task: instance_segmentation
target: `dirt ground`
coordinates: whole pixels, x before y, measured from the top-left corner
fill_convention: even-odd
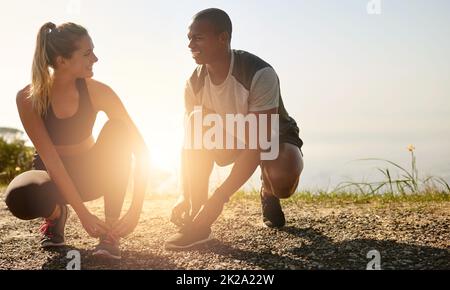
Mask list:
[[[450,269],[450,202],[396,202],[385,204],[370,202],[365,204],[322,202],[314,203],[302,201],[282,202],[288,223],[283,229],[278,230],[265,227],[262,222],[259,200],[254,197],[234,199],[227,205],[222,215],[213,227],[214,239],[208,243],[187,251],[166,251],[163,247],[163,241],[177,230],[169,221],[170,210],[175,201],[175,196],[150,196],[146,198],[140,222],[134,233],[122,241],[122,261],[108,261],[92,257],[91,253],[97,241],[85,233],[72,209],[66,230],[67,246],[56,250],[44,250],[39,247],[39,230],[40,220],[22,221],[13,217],[5,206],[3,193],[0,196],[0,269],[65,269],[70,260],[66,256],[68,251],[76,249],[81,253],[81,269],[306,269],[365,269],[374,257],[367,254],[372,250],[378,251],[382,269]],[[87,204],[91,210],[102,217],[104,203],[100,200]]]

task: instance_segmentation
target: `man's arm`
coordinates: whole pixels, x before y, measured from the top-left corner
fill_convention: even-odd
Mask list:
[[[245,149],[235,161],[231,172],[224,182],[219,186],[208,200],[203,208],[195,218],[194,225],[202,228],[209,227],[214,223],[221,213],[224,205],[234,193],[248,181],[260,163],[262,149],[258,141],[258,145],[256,149]],[[267,114],[267,133],[266,135],[269,139],[271,135],[271,120],[272,114],[277,114],[278,107],[270,110],[250,113],[256,115],[257,123],[257,136],[259,141],[259,126],[261,125],[259,121],[259,115],[263,114]],[[246,135],[247,139],[246,145],[248,142],[248,131]]]
[[[277,108],[269,110],[249,113],[256,116],[257,123],[256,130],[257,130],[256,134],[250,134],[253,136],[257,136],[257,149],[250,149],[246,148],[239,156],[236,160],[228,177],[216,190],[214,194],[218,194],[226,201],[240,188],[244,185],[253,174],[260,163],[262,149],[259,142],[259,129],[261,125],[260,115],[267,115],[267,141],[270,141],[271,131],[271,119],[273,114],[277,114]],[[249,145],[249,132],[246,133],[246,144]]]
[[[197,216],[194,221],[197,226],[204,227],[209,227],[218,217],[222,211],[224,205],[229,199],[252,175],[260,163],[261,159],[262,149],[259,140],[260,115],[267,114],[267,132],[266,136],[270,138],[272,129],[271,126],[272,121],[271,118],[273,113],[277,115],[280,95],[280,90],[278,77],[274,69],[269,66],[257,72],[252,81],[249,99],[249,111],[256,116],[257,124],[257,134],[251,134],[258,136],[257,149],[245,149],[239,156],[235,162],[230,174],[224,182],[218,187]],[[246,137],[250,136],[247,131]],[[249,144],[248,139],[246,144]],[[278,140],[273,141],[278,142]]]
[[[194,148],[194,121],[195,96],[189,82],[187,80],[184,93],[185,111],[185,136],[184,145],[181,151],[181,166],[182,188],[182,192],[177,202],[172,210],[170,221],[176,225],[182,227],[189,223],[208,198],[208,183],[204,182],[204,176],[199,173],[210,167],[212,169],[213,164],[203,152]],[[196,112],[201,114],[203,112]]]
[[[280,96],[280,89],[278,76],[272,67],[267,67],[258,71],[253,78],[249,98],[249,111],[256,116],[257,124],[257,132],[251,136],[257,136],[257,150],[245,150],[236,161],[229,176],[225,181],[215,192],[226,200],[244,184],[252,175],[257,167],[260,163],[261,149],[261,145],[259,135],[259,129],[261,120],[260,115],[267,115],[267,123],[267,127],[266,137],[270,140],[272,130],[271,126],[272,122],[272,115],[278,113],[278,108]],[[246,137],[250,136],[247,131]],[[277,142],[280,140],[273,140]]]

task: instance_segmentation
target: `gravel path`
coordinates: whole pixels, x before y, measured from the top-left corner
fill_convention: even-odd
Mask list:
[[[81,252],[81,269],[365,269],[370,259],[366,256],[371,249],[380,252],[381,269],[450,269],[450,202],[414,202],[381,204],[372,202],[365,204],[291,202],[283,203],[288,222],[285,228],[278,230],[266,228],[261,222],[259,201],[254,198],[241,198],[230,202],[222,215],[213,227],[215,239],[209,243],[188,251],[171,252],[163,249],[163,240],[177,230],[168,221],[170,210],[176,199],[172,197],[148,197],[145,202],[143,213],[136,231],[122,243],[122,260],[118,262],[100,260],[90,255],[96,242],[84,232],[73,211],[69,219],[66,234],[68,246],[58,250],[41,250],[38,244],[38,229],[40,221],[23,221],[13,218],[7,209],[0,193],[0,269],[64,269],[69,261],[66,257],[67,252],[74,249]],[[93,212],[102,214],[102,201],[88,203]]]

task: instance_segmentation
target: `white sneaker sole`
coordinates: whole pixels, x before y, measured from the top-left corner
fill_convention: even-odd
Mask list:
[[[212,232],[208,237],[202,240],[200,240],[191,244],[184,246],[172,245],[174,244],[166,243],[164,244],[164,248],[167,250],[175,250],[188,249],[193,247],[197,245],[205,243],[211,240],[212,240]]]

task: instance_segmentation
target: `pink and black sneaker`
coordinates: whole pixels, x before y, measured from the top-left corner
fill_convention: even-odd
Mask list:
[[[68,218],[69,212],[67,205],[61,205],[61,213],[59,218],[53,220],[45,219],[43,224],[41,225],[40,230],[42,237],[40,242],[43,248],[65,246],[65,240],[64,231],[66,222]]]

